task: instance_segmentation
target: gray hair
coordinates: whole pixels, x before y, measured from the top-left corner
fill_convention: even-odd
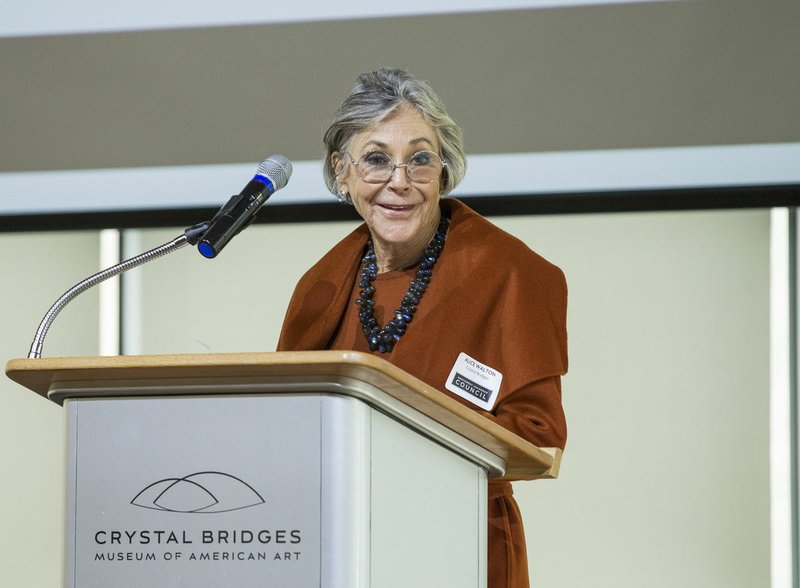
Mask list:
[[[418,80],[404,70],[382,68],[374,71],[361,74],[351,92],[335,113],[332,122],[323,137],[326,153],[323,169],[326,185],[332,193],[337,194],[338,190],[335,171],[332,161],[332,155],[337,152],[343,155],[348,149],[352,138],[360,132],[381,122],[401,106],[408,105],[414,108],[436,131],[440,141],[442,158],[447,164],[443,171],[440,183],[440,194],[444,196],[454,189],[463,178],[466,171],[466,158],[463,145],[462,131],[445,110],[444,104],[428,83]]]

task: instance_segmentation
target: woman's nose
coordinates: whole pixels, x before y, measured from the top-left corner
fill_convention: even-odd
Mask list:
[[[391,185],[400,188],[410,186],[411,182],[407,170],[407,164],[398,164],[394,166],[390,180]]]

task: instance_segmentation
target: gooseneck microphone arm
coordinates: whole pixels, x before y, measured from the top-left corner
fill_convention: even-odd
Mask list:
[[[211,222],[205,222],[186,229],[183,234],[169,242],[99,272],[83,280],[68,290],[52,305],[43,318],[35,334],[29,353],[27,358],[41,358],[42,349],[47,332],[58,315],[73,299],[101,282],[177,250],[188,244],[195,245],[209,228]]]
[[[292,173],[292,163],[282,155],[274,155],[261,162],[256,174],[239,194],[231,198],[211,220],[186,229],[184,234],[165,244],[106,269],[85,279],[63,294],[51,307],[43,318],[37,330],[27,358],[40,358],[45,336],[56,317],[67,304],[82,293],[105,280],[181,248],[187,244],[196,245],[203,257],[214,258],[232,238],[251,223],[260,209],[272,193],[286,186]]]

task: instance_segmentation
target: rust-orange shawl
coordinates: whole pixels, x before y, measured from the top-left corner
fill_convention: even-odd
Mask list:
[[[561,403],[560,377],[567,371],[566,286],[562,271],[529,249],[523,242],[501,230],[457,200],[442,200],[442,211],[451,218],[446,244],[412,323],[392,352],[380,356],[538,446],[563,448],[566,440],[566,426]],[[353,286],[369,232],[363,224],[334,247],[302,277],[295,290],[286,315],[278,347],[279,351],[331,349],[341,328],[359,328],[355,325],[340,326],[348,305],[352,305]],[[528,587],[527,563],[521,519],[508,482],[489,482],[489,588]],[[445,381],[460,351],[504,374],[499,394],[491,414],[445,390]]]

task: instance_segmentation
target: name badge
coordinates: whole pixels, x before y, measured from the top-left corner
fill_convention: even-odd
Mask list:
[[[496,370],[479,362],[473,358],[461,352],[452,368],[445,384],[446,389],[488,411],[493,407],[499,392],[503,376]]]

